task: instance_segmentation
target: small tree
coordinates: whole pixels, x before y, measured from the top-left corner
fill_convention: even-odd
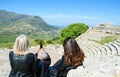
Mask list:
[[[64,39],[68,37],[74,37],[75,34],[74,33],[72,30],[73,29],[65,28],[61,31],[60,41],[61,39],[62,43]]]

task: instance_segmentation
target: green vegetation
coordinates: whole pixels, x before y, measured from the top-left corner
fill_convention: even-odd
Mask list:
[[[35,42],[39,45],[44,44],[44,40],[40,39],[35,39]]]
[[[104,45],[106,43],[107,43],[117,40],[119,37],[120,39],[120,36],[116,36],[118,35],[114,36],[109,36],[105,37],[101,40],[100,41],[92,40],[96,42]]]
[[[56,37],[59,37],[60,33],[59,34],[60,30],[58,27],[57,27],[47,24],[41,17],[37,16],[33,16],[22,14],[18,14],[16,13],[3,10],[0,10],[0,48],[12,48],[15,40],[18,35],[23,34],[27,35],[30,41],[30,46],[33,46],[38,44],[34,41],[37,39],[43,39],[44,41],[49,40],[51,40]],[[47,42],[50,43],[50,41]]]
[[[36,36],[38,35],[35,36],[31,35],[27,35],[28,38],[30,42],[30,46],[38,46],[41,41],[45,44],[43,45],[52,44],[56,43],[55,40],[54,41],[52,36],[50,37],[46,35],[47,36],[40,35]],[[9,48],[9,49],[13,48],[14,43],[17,36],[18,35],[12,35],[6,36],[8,35],[4,35],[0,36],[0,48]],[[54,37],[56,38],[55,35]]]
[[[72,37],[75,38],[79,36],[86,31],[87,31],[88,27],[89,29],[88,25],[87,25],[83,23],[76,23],[68,25],[68,27],[63,29],[61,32],[60,40],[63,42],[64,39],[68,37]]]
[[[0,48],[13,48],[13,45],[16,38],[16,36],[14,35],[10,36],[4,35],[2,36],[0,36]]]

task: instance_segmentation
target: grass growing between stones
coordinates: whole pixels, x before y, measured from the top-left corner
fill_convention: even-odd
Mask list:
[[[112,42],[118,39],[120,39],[120,35],[116,35],[114,36],[109,36],[102,38],[103,39],[99,41],[95,40],[92,40],[98,43],[103,45],[107,43]]]

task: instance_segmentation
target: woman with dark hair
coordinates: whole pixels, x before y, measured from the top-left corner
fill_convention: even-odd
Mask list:
[[[64,55],[61,57],[63,58],[58,61],[51,67],[50,68],[49,72],[50,76],[51,77],[67,77],[67,74],[69,70],[77,68],[78,66],[82,66],[83,64],[84,58],[85,56],[83,52],[80,48],[75,39],[74,39],[70,37],[69,37],[65,39],[63,45],[64,51]]]

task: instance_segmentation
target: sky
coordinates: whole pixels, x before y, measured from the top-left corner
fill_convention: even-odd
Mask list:
[[[88,25],[89,26],[95,26],[102,23],[109,23],[115,25],[120,25],[120,0],[0,0],[0,10],[12,11],[13,12],[21,14],[25,14],[29,15],[38,16],[42,17],[45,21],[46,22],[51,25],[60,26],[66,26],[70,24],[77,23],[84,23]]]

